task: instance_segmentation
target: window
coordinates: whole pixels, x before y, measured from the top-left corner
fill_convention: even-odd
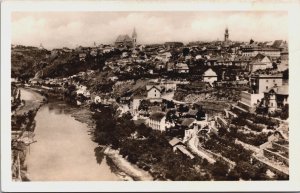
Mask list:
[[[272,81],[275,82],[275,79]]]
[[[268,80],[265,81],[268,82]]]
[[[155,96],[156,98],[156,93]]]
[[[268,86],[266,86],[266,90],[268,90]]]

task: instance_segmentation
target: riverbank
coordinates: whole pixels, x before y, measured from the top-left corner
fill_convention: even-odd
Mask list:
[[[110,166],[115,174],[122,180],[125,181],[152,181],[153,179],[151,175],[147,172],[141,169],[137,166],[132,164],[122,157],[117,150],[114,150],[108,147],[103,147],[103,151],[99,152],[96,156],[99,157],[96,159],[104,159],[101,157],[106,156]],[[93,114],[88,107],[89,106],[81,106],[81,108],[77,108],[73,110],[72,115],[77,121],[87,124],[88,126],[91,130],[95,128],[95,123],[93,120],[92,116]]]
[[[103,159],[105,155],[105,159],[108,163],[113,171],[121,180],[128,181],[134,181],[132,180],[141,181],[139,180],[148,181],[153,180],[153,178],[148,172],[141,169],[137,166],[129,162],[124,158],[120,155],[118,151],[111,149],[106,149],[106,151],[101,151],[101,155],[96,155],[97,159],[99,158],[97,157],[103,157],[99,159]],[[90,109],[88,104],[84,104],[79,107],[70,107],[68,110],[72,117],[77,121],[86,124],[90,131],[88,132],[92,132],[96,125],[95,126],[95,121],[93,118],[93,113]],[[40,94],[41,91],[37,89],[37,90]]]
[[[137,166],[132,164],[120,155],[118,150],[111,149],[110,147],[107,147],[104,152],[105,155],[109,157],[112,161],[118,168],[119,169],[127,175],[131,177],[133,180],[138,181],[153,181],[153,178],[148,172],[141,169]]]
[[[34,139],[34,131],[36,123],[34,119],[35,119],[36,113],[46,100],[46,98],[38,93],[35,92],[30,89],[19,88],[21,92],[21,98],[22,102],[16,109],[16,110],[12,112],[11,122],[12,144],[12,177],[14,181],[29,181],[27,173],[26,155],[30,148],[30,144],[36,142]]]

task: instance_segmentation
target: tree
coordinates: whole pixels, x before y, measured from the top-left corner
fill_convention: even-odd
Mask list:
[[[166,121],[171,122],[171,123],[175,121],[173,120],[177,120],[178,118],[176,114],[176,111],[172,110],[171,110],[167,112],[166,115]]]
[[[200,108],[196,114],[196,119],[199,121],[204,120],[206,116],[205,112],[201,109]]]
[[[218,161],[216,162],[215,163],[212,168],[212,173],[216,180],[223,180],[226,176],[229,168],[228,165],[227,166],[224,162]]]
[[[226,128],[222,127],[220,127],[218,131],[219,136],[223,137],[221,136],[223,136],[228,132]]]
[[[232,181],[236,181],[239,180],[239,173],[234,169],[232,170],[228,173],[228,180]]]
[[[247,180],[253,179],[255,175],[255,172],[252,167],[249,163],[244,161],[241,161],[237,163],[236,169],[237,171],[240,175],[242,179]]]
[[[146,137],[149,137],[150,133],[151,133],[152,129],[148,127],[143,123],[141,124],[140,125],[136,127],[136,129],[139,135]]]
[[[182,53],[183,51],[183,56],[187,56],[188,55],[190,51],[189,48],[183,48]]]
[[[178,110],[180,112],[188,112],[189,111],[189,107],[182,104],[180,104]]]
[[[138,110],[141,110],[148,111],[149,108],[151,104],[148,100],[142,100],[138,108]]]
[[[282,109],[282,111],[280,115],[280,118],[283,119],[287,119],[289,116],[289,105],[287,104],[285,104]]]

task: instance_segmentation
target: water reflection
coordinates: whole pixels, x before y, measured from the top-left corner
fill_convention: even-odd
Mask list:
[[[61,102],[51,102],[41,107],[36,116],[35,140],[38,141],[30,146],[30,152],[27,157],[29,178],[33,181],[52,181],[59,180],[70,181],[109,180],[113,181],[120,180],[116,174],[112,172],[110,166],[107,165],[107,160],[103,153],[101,157],[102,150],[89,138],[87,125],[77,121],[71,116],[71,112],[75,109]]]

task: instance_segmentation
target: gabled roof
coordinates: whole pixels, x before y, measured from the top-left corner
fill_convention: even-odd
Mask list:
[[[186,69],[188,70],[189,68],[187,64],[185,63],[178,63],[174,66],[177,66],[174,68],[179,69],[187,70]]]
[[[255,60],[259,60],[260,61],[266,57],[267,57],[267,56],[261,53],[259,53],[252,59]]]
[[[162,91],[162,90],[161,86],[157,85],[146,85],[146,90],[149,91],[154,88],[155,88],[160,91]]]
[[[249,63],[252,64],[261,65],[265,65],[265,63],[262,63],[262,61],[264,58],[268,58],[270,61],[271,63],[271,59],[267,56],[263,54],[260,53],[258,54],[254,57],[253,58],[251,62]]]
[[[197,114],[198,110],[194,109],[196,110],[192,109],[189,109],[188,113],[187,114],[195,116]]]
[[[151,114],[149,118],[156,121],[161,121],[161,118],[162,120],[165,116],[165,113],[161,112],[155,112]]]
[[[272,46],[273,47],[278,48],[282,45],[283,41],[284,40],[275,40]]]
[[[214,71],[210,68],[204,72],[203,76],[216,76],[217,78],[217,75],[215,71]]]
[[[272,91],[273,91],[277,94],[282,95],[289,95],[288,89],[288,85],[284,85],[277,87],[278,86],[273,87],[267,91],[268,93]]]
[[[175,137],[173,139],[169,141],[169,144],[173,147],[178,144],[181,143],[182,143],[182,141]]]
[[[192,123],[193,123],[197,120],[193,118],[185,118],[181,124],[183,126],[190,127]]]

